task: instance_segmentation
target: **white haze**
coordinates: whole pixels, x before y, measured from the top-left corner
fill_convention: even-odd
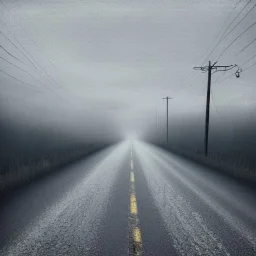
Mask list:
[[[175,98],[170,102],[170,116],[186,119],[192,115],[204,115],[206,84],[206,75],[197,70],[186,80],[187,75],[191,72],[194,66],[200,65],[205,56],[205,52],[214,39],[235,4],[233,0],[224,0],[212,1],[208,0],[136,1],[63,1],[1,0],[0,5],[0,30],[18,46],[16,39],[40,66],[41,74],[39,74],[32,64],[0,33],[0,44],[24,62],[25,66],[0,49],[1,56],[29,72],[41,82],[40,84],[28,75],[0,59],[0,69],[32,86],[20,83],[0,72],[1,110],[8,119],[15,117],[16,121],[34,123],[58,129],[68,129],[80,135],[89,131],[90,136],[107,136],[111,133],[139,134],[149,127],[155,125],[156,119],[164,125],[165,105],[161,98],[168,95]],[[229,115],[233,112],[249,116],[255,107],[255,72],[253,68],[241,74],[240,80],[232,77],[221,83],[216,83],[213,77],[213,93],[215,106],[211,106],[213,115]],[[238,56],[235,55],[256,36],[256,26],[250,32],[240,39],[224,54],[219,63],[224,65],[241,64],[255,53],[256,43]],[[253,11],[213,53],[210,58],[214,62],[223,49],[239,34],[255,21],[255,11]],[[246,2],[242,1],[230,18],[231,21]],[[42,83],[50,88],[45,88]],[[214,75],[217,79],[219,74]]]

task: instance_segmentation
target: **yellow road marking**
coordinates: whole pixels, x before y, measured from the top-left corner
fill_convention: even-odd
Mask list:
[[[131,194],[130,199],[130,209],[131,207],[130,211],[131,209],[131,214],[133,214],[137,215],[137,205],[136,198],[135,194]]]
[[[130,211],[131,217],[130,215],[131,235],[131,245],[130,243],[131,254],[129,255],[140,256],[141,256],[143,252],[142,249],[142,243],[141,232],[138,226],[139,221],[138,214],[137,203],[135,189],[135,178],[133,170],[134,168],[134,163],[132,157],[132,149],[131,151],[131,160],[130,167],[131,165],[130,180],[131,184],[130,193]]]
[[[134,240],[136,243],[141,243],[142,242],[141,237],[141,233],[139,228],[137,227],[133,230],[133,234]]]
[[[132,172],[131,171],[130,180],[133,184],[135,180],[134,177],[134,173]]]
[[[131,158],[131,168],[133,171],[133,160]]]

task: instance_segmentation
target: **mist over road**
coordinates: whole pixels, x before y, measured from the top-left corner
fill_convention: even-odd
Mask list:
[[[125,141],[117,144],[47,176],[26,187],[15,192],[0,204],[0,255],[181,255],[256,255],[256,196],[255,189],[248,187],[224,175],[174,155],[159,148],[146,143]]]

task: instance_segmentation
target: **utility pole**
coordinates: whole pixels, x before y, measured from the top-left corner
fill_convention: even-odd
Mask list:
[[[156,130],[158,129],[158,117],[157,108],[155,111],[155,118]]]
[[[157,108],[156,110],[156,117],[155,115],[156,121],[155,119],[156,123],[156,138],[158,134],[158,117]]]
[[[167,118],[166,125],[167,123],[166,137],[166,143],[168,144],[169,135],[168,134],[168,113],[169,105],[168,107],[169,102],[170,101],[168,100],[173,98],[167,96],[164,98],[163,99],[167,101]]]
[[[216,66],[217,62],[215,62],[212,66],[210,61],[209,60],[209,64],[208,66],[200,67],[194,67],[194,70],[200,70],[204,72],[208,72],[207,94],[206,101],[206,107],[205,126],[205,130],[204,145],[204,149],[205,157],[209,156],[208,155],[208,146],[209,128],[210,108],[210,104],[211,86],[211,78],[213,73],[220,72],[224,72],[236,67],[238,68],[235,74],[238,79],[240,76],[240,72],[242,71],[237,65],[221,66]],[[211,71],[214,70],[214,72]]]

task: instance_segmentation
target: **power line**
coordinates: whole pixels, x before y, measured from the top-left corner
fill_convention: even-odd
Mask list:
[[[226,72],[222,72],[219,76],[214,79],[213,82],[215,82],[219,80],[221,76],[222,77],[225,73]]]
[[[215,102],[215,101],[212,88],[211,89],[211,98],[215,109],[217,114],[219,117],[220,119],[221,117],[220,111],[219,113],[216,103]]]
[[[223,55],[228,49],[228,48],[232,46],[233,44],[234,43],[248,31],[254,26],[256,25],[256,21],[245,30],[236,37],[226,48],[222,51],[217,60],[218,62]]]
[[[183,88],[183,90],[178,91],[178,94],[175,94],[175,91],[173,94],[175,95],[175,99],[174,97],[173,100],[177,100],[180,96],[181,98],[182,93],[183,93],[187,90],[191,88],[196,85],[200,85],[205,83],[207,79],[206,77],[205,79],[198,83],[190,83],[187,87]]]
[[[236,56],[243,52],[245,50],[256,41],[256,38],[254,39],[241,50],[238,52]]]
[[[237,72],[233,73],[223,79],[219,81],[216,82],[218,83],[222,83],[223,82],[232,76],[236,74],[236,73]],[[256,66],[256,62],[252,64],[246,68],[241,71],[244,72],[250,69],[255,66]],[[256,57],[256,55],[254,56],[245,62],[245,63],[252,59]]]
[[[7,60],[0,56],[0,58],[7,62],[11,65],[19,69],[27,74],[36,81],[42,85],[47,89],[51,91],[63,99],[63,97],[61,97],[61,95],[56,92],[50,87],[45,84],[44,84],[39,80],[37,79],[27,71],[19,67]],[[17,78],[9,74],[2,70],[0,70],[0,72],[1,72],[10,77],[24,84],[28,85],[32,87],[35,87],[32,84],[25,82],[24,81]],[[83,102],[86,103],[85,101],[78,97],[72,95],[73,97],[78,99]],[[70,95],[71,95],[67,90],[63,90],[66,92]]]
[[[233,28],[222,38],[220,42],[221,42],[231,33],[235,30],[235,27],[236,29],[249,14],[256,6],[256,4],[252,6],[252,7],[246,14]]]
[[[236,71],[235,73],[231,73],[230,75],[219,81],[216,81],[216,83],[221,83],[226,80],[232,76],[236,74]]]
[[[34,87],[34,86],[17,78],[9,74],[2,70],[0,70],[0,72],[1,72],[10,77],[26,85],[28,85],[32,87]]]
[[[218,109],[216,102],[214,98],[215,98],[213,92],[212,88],[211,91],[211,98],[213,102],[214,107],[218,116],[220,120],[224,120],[225,121],[222,115],[221,115],[219,110]],[[235,126],[233,122],[232,121],[232,125]]]
[[[246,5],[236,16],[231,22],[229,25],[222,34],[220,38],[217,43],[216,43],[214,47],[204,60],[201,65],[207,60],[212,53],[217,47],[219,44],[223,39],[222,39],[225,34],[235,21],[240,14],[241,14],[244,9],[248,4],[251,0],[249,0],[249,1]],[[235,6],[230,13],[228,17],[229,18],[232,13],[236,8],[238,5],[242,0],[239,0],[237,4]],[[224,23],[223,25],[218,35],[219,35],[221,31],[224,26]],[[228,19],[226,19],[225,24],[227,20]]]
[[[189,85],[185,87],[185,85],[183,88],[183,84],[184,86],[185,84],[194,72],[194,70],[191,71],[193,72],[188,73],[188,75],[182,80],[181,85],[182,88],[180,88],[176,91],[173,93],[180,93],[185,90],[192,86],[192,84]]]
[[[35,80],[44,86],[48,88],[51,88],[47,86],[42,83],[27,71],[17,66],[9,61],[2,57],[0,57],[2,59],[7,62],[11,65],[19,69],[27,74]],[[25,63],[15,56],[8,51],[2,46],[0,44],[0,48],[2,48],[6,53],[12,57],[26,66],[27,66],[26,63]]]
[[[256,53],[255,55],[251,57],[241,64],[243,65],[247,63],[256,57]]]
[[[245,71],[255,66],[256,66],[256,62],[254,63],[243,70],[244,71]]]
[[[25,82],[24,81],[17,78],[4,71],[0,69],[0,73],[1,72],[11,78],[23,84],[28,85],[31,87],[34,87],[32,84]],[[63,100],[66,101],[68,100],[65,99],[59,94],[55,91],[48,87],[49,91],[50,90]],[[70,104],[70,101],[69,102]]]
[[[15,47],[28,61],[36,68],[37,68],[31,60],[17,47],[2,31],[0,31],[0,35],[1,34]]]
[[[52,89],[48,86],[44,84],[39,80],[36,78],[31,74],[27,71],[23,69],[11,62],[1,56],[0,55],[0,59],[1,59],[13,66],[22,71],[28,75],[36,81],[45,87],[51,90]]]
[[[225,20],[221,28],[218,33],[215,37],[215,38],[211,44],[205,52],[206,54],[207,52],[211,47],[218,37],[225,26],[228,20],[233,12],[237,7],[238,5],[242,0],[239,0],[235,5]],[[183,80],[182,84],[184,84],[186,82],[193,72],[193,69],[192,72],[188,74],[188,76]],[[208,53],[208,55],[204,60],[201,65],[202,66],[205,61],[210,55],[213,52],[211,51],[209,55]]]
[[[80,100],[81,102],[86,103],[83,99],[79,97],[72,94],[58,83],[55,80],[42,66],[38,64],[38,63],[29,53],[22,45],[15,36],[15,34],[10,31],[7,27],[5,23],[0,19],[0,23],[1,21],[7,31],[11,34],[15,40],[23,50],[33,61],[39,68],[43,70],[43,71],[50,79],[53,82],[64,92],[73,97]],[[33,44],[37,50],[39,52],[43,55],[39,48],[36,44],[34,40],[30,37],[28,33],[24,30],[24,32]],[[51,65],[59,72],[61,72],[60,71],[44,53],[44,56]],[[42,74],[39,69],[34,65],[39,72],[41,73],[38,74]],[[0,1],[5,8],[3,1],[1,0]],[[26,15],[27,19],[28,19],[31,21],[27,16]]]
[[[234,23],[235,21],[240,15],[243,11],[249,4],[252,0],[249,0],[246,4],[240,11],[236,16],[231,22],[224,32],[223,33],[221,37],[222,38],[228,30]]]
[[[16,35],[12,33],[7,27],[4,22],[0,19],[0,22],[4,25],[6,30],[11,34],[12,34],[13,37],[16,42],[27,55],[31,59],[35,62],[33,63],[30,59],[31,64],[36,68],[37,72],[40,72],[39,68],[34,64],[38,64],[36,62],[26,49],[25,49],[15,36]],[[23,54],[21,50],[19,51]],[[26,56],[25,53],[24,56]]]
[[[29,73],[27,71],[21,68],[8,60],[1,56],[0,55],[0,59],[1,59],[13,66],[19,69],[24,72]]]
[[[8,63],[13,66],[24,72],[32,78],[43,86],[55,93],[51,88],[52,87],[47,86],[47,85],[42,83],[41,81],[36,78],[31,74],[27,71],[18,66],[11,62],[1,56],[0,57],[0,58]],[[24,62],[18,59],[10,53],[4,48],[2,46],[3,50],[4,50],[10,55],[19,61],[23,64],[27,66]],[[66,89],[65,91],[62,87],[63,91],[64,91],[73,97],[77,98],[78,99],[83,102],[84,102],[84,100],[75,96],[71,95]],[[20,80],[14,77],[12,77],[18,81],[20,81]],[[11,78],[12,76],[6,73],[5,74],[10,76]],[[28,84],[29,83],[23,82],[24,84]],[[30,86],[32,86],[31,84]],[[57,95],[59,95],[58,93]]]
[[[18,61],[25,65],[26,65],[24,62],[12,54],[7,50],[6,51],[6,47],[5,49],[1,44],[0,47],[2,49],[9,55]]]
[[[15,36],[7,27],[4,22],[0,19],[0,22],[4,25],[6,30],[12,35],[14,39],[26,54],[34,61],[35,65],[34,63],[30,61],[37,70],[40,71],[38,68],[42,69],[45,74],[57,85],[58,85],[60,89],[61,89],[73,97],[74,97],[85,103],[86,103],[84,100],[79,97],[73,95],[68,91],[63,88],[59,85],[51,75],[40,65],[38,63],[29,53],[22,45]],[[47,86],[34,77],[27,71],[24,70],[12,63],[8,61],[6,61],[10,64],[21,70],[26,73],[45,87],[55,93],[59,96],[60,96],[58,93],[53,90],[48,86]],[[25,63],[13,55],[4,48],[1,45],[0,47],[4,50],[11,56],[22,63],[23,64],[27,66]],[[0,71],[12,78],[25,84],[29,84],[25,82],[14,77],[10,75],[4,71]],[[0,33],[4,36],[25,56],[22,52],[23,51],[19,50],[17,46],[5,35],[0,30]],[[40,53],[40,50],[30,36],[24,31],[28,37]],[[56,70],[60,72],[59,70],[51,61],[47,56],[45,56],[48,61]],[[2,0],[0,0],[0,1],[4,7]],[[39,67],[36,67],[35,64],[37,65]],[[42,75],[41,71],[39,74],[41,73]]]
[[[40,65],[38,63],[26,50],[18,41],[17,38],[16,40],[19,44],[20,46],[27,54],[34,62],[34,63],[36,63],[34,64],[30,61],[33,65],[38,71],[41,71],[37,68],[39,67],[52,81],[53,82],[58,86],[61,87],[55,80],[56,79],[53,79],[45,69]],[[35,43],[32,40],[27,33],[26,33],[29,38],[36,47]],[[4,25],[5,25],[3,21],[0,20]],[[39,50],[37,46],[38,52]],[[35,66],[35,65],[36,64],[38,67]],[[25,64],[24,62],[21,63]],[[7,27],[6,29],[8,30]],[[11,34],[10,30],[9,31]]]
[[[11,75],[3,70],[0,69],[0,73],[1,72],[11,78],[23,84],[28,85],[31,87],[35,87],[31,84],[23,81],[24,80],[18,79],[18,78]],[[66,101],[62,96],[51,88],[44,85],[44,86],[55,94],[59,97]],[[41,82],[37,80],[37,81],[41,83]]]
[[[45,53],[43,55],[42,52],[39,48],[36,43],[33,39],[33,38],[30,37],[28,33],[24,30],[25,33],[36,48],[46,59],[56,70],[60,72],[58,68],[56,67]],[[25,13],[25,16],[29,21],[33,23],[33,21],[31,21],[30,17],[28,17]],[[16,1],[16,3],[18,2],[19,4],[19,1]]]
[[[232,13],[237,7],[242,0],[238,0],[238,1],[233,8],[225,20],[221,28],[218,33],[215,37],[215,38],[211,44],[208,48],[203,55],[205,55],[211,47],[216,40],[220,34],[222,30],[225,26]],[[192,69],[192,73],[191,71],[183,80],[181,84],[181,85],[185,84],[190,76],[192,75],[193,71]],[[201,66],[202,66],[205,60],[209,57],[212,52],[205,58],[206,59],[202,62]],[[181,90],[177,92],[180,92],[184,90],[181,89]],[[191,86],[190,84],[189,88]],[[186,89],[188,88],[183,88]]]
[[[231,73],[230,75],[219,81],[216,81],[216,83],[222,83],[223,82],[232,76],[236,74],[237,70],[235,73]],[[255,66],[256,66],[256,62],[252,64],[246,68],[241,71],[244,72],[250,69]],[[255,55],[249,59],[245,62],[244,63],[244,64],[248,62],[252,59],[256,57],[256,55]]]
[[[29,57],[37,64],[38,67],[39,65],[39,69],[40,67],[43,71],[52,81],[53,82],[58,86],[61,87],[55,80],[55,79],[52,78],[52,75],[51,77],[42,66],[38,64],[32,56]],[[26,35],[37,49],[40,53],[41,52],[40,50],[34,41],[24,29],[24,32]],[[45,57],[52,66],[56,68],[56,71],[57,70],[59,71],[56,67],[49,59],[46,55],[44,55]],[[2,0],[1,1],[2,4],[5,8],[5,5]],[[29,20],[30,20],[26,15],[25,13],[26,18]],[[26,50],[23,48],[22,46],[23,50]],[[2,23],[4,24],[3,21]]]

